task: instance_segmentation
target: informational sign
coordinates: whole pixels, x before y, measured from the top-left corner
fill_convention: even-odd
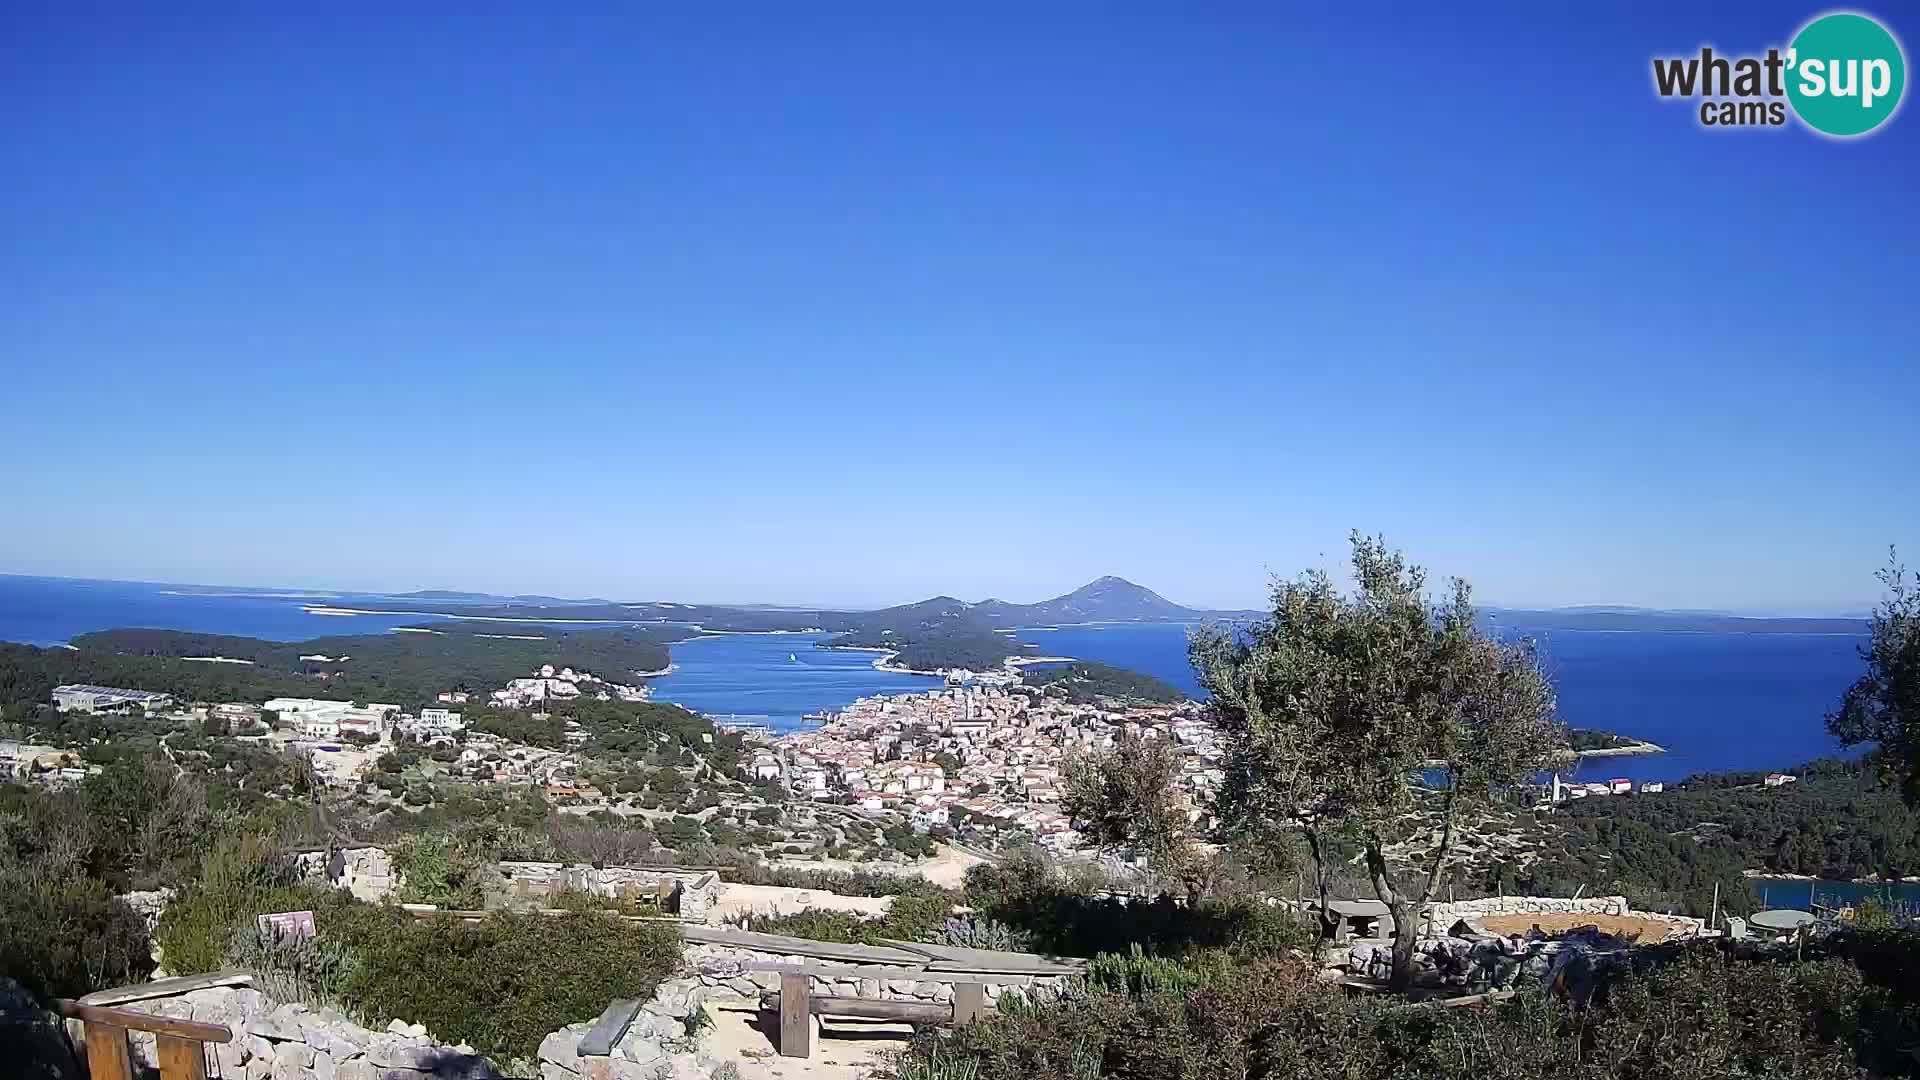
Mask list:
[[[258,927],[262,936],[283,940],[302,940],[314,937],[316,933],[313,911],[308,911],[263,914],[258,916]]]

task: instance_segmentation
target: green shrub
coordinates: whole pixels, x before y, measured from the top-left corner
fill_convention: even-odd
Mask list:
[[[1095,990],[1128,994],[1136,997],[1155,992],[1190,990],[1205,981],[1202,972],[1177,960],[1147,954],[1137,942],[1124,953],[1104,953],[1089,961],[1085,979],[1089,987]]]
[[[391,848],[393,869],[402,882],[397,898],[402,902],[428,904],[450,909],[469,910],[481,907],[484,900],[484,885],[490,873],[491,853],[485,845],[464,841],[443,832],[409,837]]]
[[[1093,963],[1086,992],[1055,1004],[1006,1008],[996,1017],[917,1044],[899,1071],[900,1077],[965,1075],[984,1080],[1243,1080],[1252,1076],[1290,1080],[1700,1080],[1706,1078],[1833,1080],[1915,1075],[1916,1016],[1845,960],[1745,961],[1728,958],[1710,944],[1684,950],[1644,951],[1638,959],[1658,964],[1649,971],[1616,974],[1582,1011],[1533,989],[1490,1008],[1415,1007],[1383,996],[1353,997],[1318,981],[1304,965],[1287,961],[1238,962],[1219,950],[1177,964],[1142,953],[1100,958]]]
[[[155,938],[168,971],[177,975],[204,973],[222,967],[236,929],[255,927],[258,914],[318,908],[330,898],[331,891],[302,884],[288,857],[266,838],[243,834],[219,838],[202,858],[200,876],[170,902],[156,927]]]
[[[296,1002],[313,1007],[341,1007],[346,984],[358,960],[346,941],[334,935],[299,938],[261,933],[257,925],[237,927],[232,931],[224,965],[253,973],[254,987],[269,998],[282,1003]]]
[[[12,977],[38,997],[76,997],[101,989],[145,981],[153,968],[150,942],[143,920],[98,880],[33,876],[17,872],[0,873],[0,974]]]
[[[423,1025],[442,1043],[466,1042],[496,1060],[530,1060],[545,1034],[570,1023],[593,1019],[615,998],[650,998],[655,987],[678,966],[682,944],[677,927],[667,923],[630,923],[605,914],[529,915],[497,913],[476,924],[444,917],[421,923],[403,914],[357,904],[368,911],[339,913],[321,932],[345,934],[359,961],[344,988],[348,1005],[363,1017],[398,1017]]]
[[[965,918],[947,918],[938,930],[924,940],[953,947],[1003,951],[1030,951],[1031,943],[1027,935],[1005,924],[989,919]]]
[[[1277,956],[1312,944],[1311,931],[1284,909],[1244,898],[1206,900],[1189,905],[1164,896],[1152,901],[1101,899],[1085,894],[1089,883],[1072,880],[1037,854],[1017,854],[998,865],[981,864],[967,871],[964,900],[982,915],[1007,924],[1027,935],[1040,950],[1065,955],[1092,956],[1108,952],[1124,952],[1137,943],[1153,954],[1176,956],[1199,950],[1227,949],[1246,957]]]

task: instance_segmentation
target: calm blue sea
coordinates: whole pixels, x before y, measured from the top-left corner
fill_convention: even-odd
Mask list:
[[[1659,755],[1586,759],[1578,773],[1584,779],[1678,780],[1694,772],[1785,768],[1841,751],[1825,730],[1823,717],[1862,670],[1857,651],[1864,637],[1838,635],[1550,631],[1512,628],[1534,637],[1557,692],[1561,717],[1571,726],[1611,730],[1655,742],[1669,751]],[[1185,657],[1186,626],[1175,624],[1101,624],[1021,631],[1020,638],[1037,643],[1046,654],[1094,660],[1152,674],[1197,695],[1199,691]]]
[[[831,634],[729,634],[702,637],[671,646],[674,669],[669,675],[651,680],[656,700],[672,702],[709,715],[733,715],[783,731],[802,726],[802,715],[838,708],[864,696],[914,692],[943,686],[942,679],[876,670],[872,664],[882,653],[816,648],[816,644]]]
[[[1587,779],[1676,780],[1696,771],[1784,768],[1839,750],[1824,730],[1822,717],[1859,672],[1858,637],[1842,636],[1553,631],[1535,633],[1558,692],[1561,714],[1571,725],[1609,729],[1660,743],[1668,754],[1589,760],[1580,772]],[[425,621],[422,616],[316,616],[301,610],[302,603],[365,603],[365,597],[193,595],[168,585],[0,576],[0,639],[52,646],[87,631],[126,626],[157,627],[290,640],[345,633],[373,633]],[[874,670],[872,653],[817,649],[813,635],[717,635],[673,645],[674,673],[653,681],[657,697],[708,713],[766,717],[777,730],[797,726],[801,715],[844,705],[860,696],[930,689],[935,679]],[[1039,646],[1033,652],[1094,660],[1153,674],[1197,695],[1199,691],[1186,660],[1186,626],[1175,624],[1097,624],[1021,631],[1019,638]]]
[[[294,595],[292,589],[279,596],[190,595],[193,586],[0,575],[0,640],[47,646],[61,644],[85,632],[124,627],[169,629],[291,641],[331,635],[386,632],[397,626],[417,625],[433,619],[420,616],[321,616],[302,611],[302,604],[342,604],[339,594],[321,593]]]

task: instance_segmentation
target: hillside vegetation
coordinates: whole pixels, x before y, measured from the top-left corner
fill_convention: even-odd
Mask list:
[[[1104,701],[1170,704],[1185,700],[1186,694],[1178,688],[1152,676],[1096,662],[1076,661],[1070,664],[1026,668],[1022,681],[1049,695],[1062,697],[1077,704],[1096,704]]]
[[[515,629],[505,638],[498,627],[485,624],[437,623],[432,632],[331,636],[290,643],[243,637],[147,629],[119,629],[81,635],[72,641],[73,648],[44,648],[0,643],[0,708],[11,713],[47,702],[54,686],[76,682],[167,692],[182,700],[259,701],[278,696],[323,697],[392,703],[408,708],[431,703],[439,692],[451,689],[486,690],[531,673],[544,664],[583,670],[614,681],[638,682],[635,672],[664,669],[669,661],[668,642],[680,632],[662,629],[601,628],[577,630]],[[213,663],[186,658],[218,656],[249,663]]]

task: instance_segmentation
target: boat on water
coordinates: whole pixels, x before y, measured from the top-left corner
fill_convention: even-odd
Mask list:
[[[789,653],[789,662],[797,662],[797,658],[795,654]]]

